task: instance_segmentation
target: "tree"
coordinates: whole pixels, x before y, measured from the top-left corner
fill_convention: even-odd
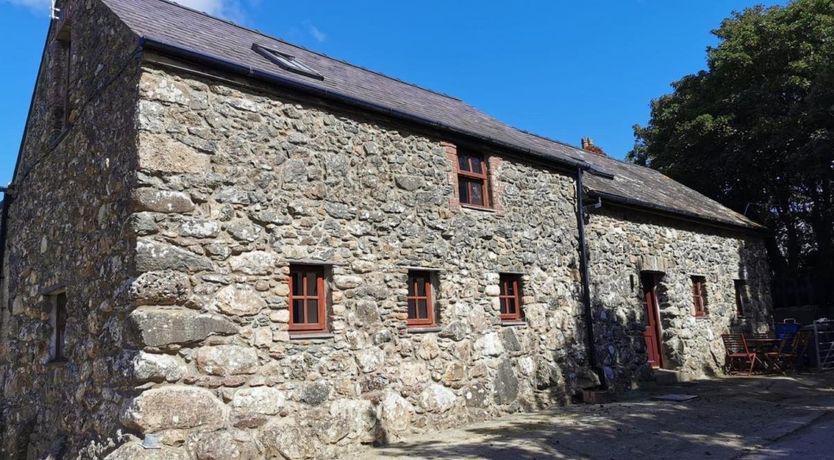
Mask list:
[[[831,0],[795,0],[785,6],[749,8],[724,20],[714,33],[719,39],[719,45],[707,49],[707,70],[687,76],[672,84],[673,92],[652,101],[648,126],[635,126],[635,148],[627,155],[630,161],[657,169],[737,211],[742,212],[768,226],[773,235],[768,248],[775,272],[788,275],[803,270],[834,273],[834,4]]]

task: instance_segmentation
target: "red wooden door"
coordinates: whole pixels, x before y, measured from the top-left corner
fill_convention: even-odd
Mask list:
[[[648,357],[648,362],[652,368],[662,368],[662,357],[660,339],[659,314],[659,310],[656,293],[656,275],[652,274],[644,274],[642,277],[644,307],[646,314],[646,327],[644,331],[644,336]]]

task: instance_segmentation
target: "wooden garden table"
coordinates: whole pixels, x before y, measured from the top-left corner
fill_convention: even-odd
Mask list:
[[[767,368],[764,370],[779,370],[779,365],[768,357],[768,353],[778,349],[782,339],[774,338],[746,338],[746,341],[752,352],[756,353],[756,360]]]

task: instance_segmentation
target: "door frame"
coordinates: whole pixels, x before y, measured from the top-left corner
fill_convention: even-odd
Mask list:
[[[647,308],[646,315],[647,322],[646,327],[650,327],[652,323],[649,319],[653,318],[655,338],[657,349],[657,366],[652,366],[652,368],[665,368],[662,335],[662,327],[660,319],[660,313],[659,302],[657,294],[657,287],[663,274],[658,272],[645,271],[640,273],[640,278],[641,304],[645,304]],[[650,305],[646,298],[648,293],[651,293],[652,304]],[[650,285],[650,289],[646,288]]]

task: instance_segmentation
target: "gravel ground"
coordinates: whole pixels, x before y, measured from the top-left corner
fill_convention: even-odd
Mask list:
[[[415,435],[397,440],[384,447],[370,448],[345,458],[366,459],[399,458],[415,459],[470,458],[503,459],[563,458],[611,459],[656,458],[673,458],[677,460],[700,458],[732,459],[736,458],[755,459],[800,457],[805,459],[834,458],[834,373],[801,375],[796,377],[735,377],[707,380],[630,392],[621,396],[617,402],[601,405],[578,405],[526,414],[514,414],[487,422],[476,423],[459,429]],[[653,396],[668,393],[697,394],[697,399],[683,403],[652,400]]]

